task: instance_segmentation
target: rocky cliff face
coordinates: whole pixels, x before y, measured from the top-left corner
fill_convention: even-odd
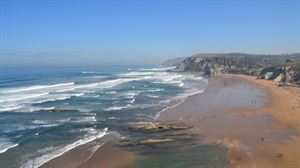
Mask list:
[[[260,79],[273,80],[277,82],[289,83],[296,84],[300,85],[300,62],[293,62],[293,64],[290,63],[281,65],[271,66],[264,68],[257,74],[257,78]]]
[[[199,72],[209,76],[212,75],[216,75],[224,73],[231,73],[240,74],[255,75],[261,79],[275,80],[279,82],[299,83],[299,74],[300,72],[298,66],[300,67],[298,64],[294,64],[300,60],[300,54],[280,55],[258,55],[238,53],[230,53],[226,54],[198,54],[187,58],[182,61],[177,67],[176,71],[188,71]],[[289,63],[286,63],[288,59]]]

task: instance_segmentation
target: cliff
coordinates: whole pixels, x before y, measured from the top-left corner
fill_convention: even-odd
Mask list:
[[[257,78],[260,79],[273,80],[277,82],[288,83],[290,83],[300,85],[300,61],[293,61],[295,62],[291,62],[279,65],[271,66],[264,68],[257,74]]]
[[[300,84],[300,54],[269,55],[248,54],[242,53],[226,53],[224,54],[197,54],[193,56],[185,58],[179,63],[177,65],[176,71],[185,71],[198,72],[209,76],[214,75],[218,75],[224,73],[244,74],[251,75],[256,75],[260,79],[274,80],[280,82],[298,84]]]

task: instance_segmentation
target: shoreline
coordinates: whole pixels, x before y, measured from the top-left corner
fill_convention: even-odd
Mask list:
[[[191,96],[186,99],[176,107],[167,109],[161,114],[156,121],[160,123],[173,122],[179,121],[193,126],[193,128],[184,132],[205,137],[205,143],[221,144],[227,148],[227,154],[230,160],[229,167],[300,167],[300,163],[296,160],[300,156],[296,148],[300,149],[299,126],[299,108],[294,108],[291,114],[298,113],[298,117],[284,117],[275,111],[279,106],[273,106],[278,102],[282,101],[282,98],[277,96],[282,94],[286,95],[283,105],[280,103],[280,108],[285,109],[293,109],[285,102],[295,98],[300,98],[300,89],[296,88],[277,87],[273,81],[257,80],[254,77],[242,75],[231,75],[228,74],[217,77],[213,77],[210,81],[208,88],[202,93]],[[132,151],[122,149],[116,145],[118,140],[113,141],[109,141],[95,151],[89,159],[77,166],[79,168],[94,168],[104,165],[108,168],[120,168],[125,166],[138,160],[139,155]],[[242,93],[236,92],[242,90],[246,91]],[[291,90],[294,95],[290,95]],[[238,102],[232,101],[233,100],[238,100]],[[277,94],[276,90],[280,90]]]
[[[291,86],[278,86],[277,82],[266,80],[257,80],[254,76],[238,75],[233,75],[241,79],[245,79],[259,87],[267,92],[270,102],[261,108],[254,110],[243,108],[238,108],[234,110],[240,113],[246,115],[258,115],[267,114],[275,118],[278,123],[272,125],[269,131],[276,130],[282,130],[286,128],[290,128],[294,131],[293,135],[286,136],[285,139],[276,140],[270,145],[262,147],[259,150],[263,156],[256,159],[256,163],[258,163],[258,167],[291,167],[300,168],[300,162],[299,160],[300,156],[300,88]],[[237,166],[246,166],[250,163],[244,163]],[[268,156],[271,152],[276,153],[275,156]]]
[[[165,117],[162,116],[161,123],[170,120],[180,120],[187,123],[192,124],[195,128],[190,131],[190,133],[204,135],[208,143],[212,143],[217,142],[223,144],[228,150],[228,154],[230,161],[229,167],[300,167],[300,163],[297,158],[300,158],[300,138],[299,134],[300,122],[299,118],[300,112],[300,89],[293,87],[278,87],[274,81],[258,80],[252,76],[230,74],[226,74],[210,80],[213,82],[217,80],[225,85],[219,87],[223,88],[231,86],[226,86],[234,83],[233,80],[244,80],[252,86],[258,89],[258,93],[263,91],[265,95],[260,95],[253,97],[232,91],[224,91],[224,95],[216,93],[213,91],[206,90],[206,93],[197,95],[192,98],[188,98],[185,104],[169,111],[169,113],[164,113]],[[241,102],[233,103],[233,106],[227,106],[231,103],[229,99],[237,100],[242,99],[249,102],[241,106]],[[214,94],[215,99],[224,99],[223,102],[217,101],[211,104],[213,98],[208,98]],[[227,78],[231,78],[232,81],[223,81]],[[247,92],[249,93],[256,89],[252,88]],[[196,107],[192,107],[198,103],[202,104]],[[220,106],[224,108],[213,107],[215,106]],[[205,104],[209,107],[204,108]],[[244,88],[245,91],[245,86],[239,86]],[[206,98],[210,99],[207,102]]]

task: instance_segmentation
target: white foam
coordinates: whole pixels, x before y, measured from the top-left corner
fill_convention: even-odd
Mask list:
[[[124,109],[131,107],[131,104],[128,104],[124,106],[113,106],[102,110],[107,111],[116,111]]]
[[[82,132],[95,132],[95,128],[83,128],[78,131]]]
[[[59,93],[71,91],[75,90],[75,88],[67,88],[69,89],[64,89],[56,91],[56,93]]]
[[[154,72],[128,72],[130,73],[120,74],[120,76],[143,76],[154,75]]]
[[[78,96],[82,96],[86,93],[80,93],[71,95],[71,96],[80,97]]]
[[[140,91],[133,91],[135,92],[131,92],[125,93],[125,95],[127,98],[134,99],[134,97],[140,94],[142,92]]]
[[[77,97],[82,96],[85,94],[83,93],[79,93],[75,94],[57,94],[49,95],[48,97],[40,98],[42,99],[37,101],[35,100],[29,103],[35,104],[39,104],[42,103],[55,101],[62,100],[70,99],[72,97]]]
[[[0,90],[0,92],[5,94],[0,94],[0,112],[7,111],[18,110],[18,112],[25,111],[29,112],[34,111],[30,105],[60,100],[65,100],[70,98],[73,96],[75,97],[82,96],[86,93],[90,93],[94,92],[98,89],[104,89],[114,87],[121,84],[132,81],[142,80],[146,80],[151,78],[151,76],[144,76],[140,77],[121,78],[103,81],[94,83],[82,84],[75,84],[74,82],[70,83],[66,83],[51,85],[38,85],[27,87],[16,88],[8,90]],[[73,93],[65,93],[63,92],[68,92],[73,90]],[[110,93],[115,93],[114,91]]]
[[[154,120],[158,119],[161,114],[162,113],[169,109],[172,109],[176,107],[185,101],[185,99],[194,95],[198,94],[203,93],[204,90],[199,90],[195,88],[190,88],[190,89],[183,93],[178,95],[175,97],[171,99],[167,100],[161,101],[162,104],[170,104],[170,102],[178,102],[172,105],[168,105],[162,110],[156,113],[155,117],[154,115]]]
[[[6,129],[2,132],[9,133],[18,131],[29,130],[33,130],[39,128],[44,128],[55,127],[61,125],[61,122],[60,124],[56,123],[46,123],[48,124],[43,124],[27,125],[23,125],[8,129]]]
[[[10,96],[8,97],[13,97],[15,98],[10,98],[10,99],[5,97],[1,97],[2,100],[0,100],[0,103],[6,102],[17,101],[28,99],[30,99],[43,96],[50,94],[47,92],[48,93],[33,94],[27,94],[14,96]]]
[[[16,110],[22,108],[22,106],[16,106],[14,107],[0,108],[0,112],[9,111]]]
[[[17,110],[18,112],[23,111],[31,112],[34,111],[38,111],[35,109],[39,109],[41,108],[33,107],[29,106],[33,104],[38,104],[48,102],[68,99],[72,97],[78,97],[84,95],[84,93],[63,94],[49,94],[49,92],[46,93],[29,94],[13,95],[5,95],[0,96],[0,112]]]
[[[76,89],[88,89],[86,88],[95,89],[104,89],[114,87],[121,84],[132,81],[142,80],[150,78],[149,76],[144,76],[146,77],[134,78],[121,78],[110,80],[105,81],[96,83],[84,84],[76,86]]]
[[[115,91],[109,91],[105,93],[109,94],[115,94],[117,92]]]
[[[164,89],[149,89],[151,90],[146,90],[146,92],[157,92],[164,91]]]
[[[177,68],[175,67],[164,67],[162,68],[154,68],[144,69],[146,68],[142,69],[138,69],[141,71],[165,71]]]
[[[30,103],[34,104],[38,104],[48,102],[56,101],[61,100],[65,100],[71,98],[73,96],[77,96],[75,95],[71,95],[73,94],[69,95],[58,95],[62,97],[52,98],[48,98],[50,97],[37,101],[34,102],[34,101]]]
[[[63,123],[71,120],[69,119],[71,118],[66,118],[68,119],[53,120],[35,120],[31,122],[36,125],[40,125],[41,127],[45,127],[58,126],[58,123]]]
[[[146,96],[152,98],[159,98],[161,96],[147,94]]]
[[[3,153],[4,153],[10,149],[18,146],[20,144],[11,142],[6,138],[1,138],[0,136],[0,154]]]
[[[47,124],[47,122],[42,120],[35,120],[31,123],[36,124]]]
[[[184,83],[182,82],[178,84],[178,86],[183,87],[184,85]]]
[[[105,136],[106,133],[107,135],[108,128],[104,128],[103,131],[97,134],[92,133],[91,135],[87,135],[82,139],[80,139],[68,145],[54,148],[55,147],[49,147],[44,154],[42,153],[42,156],[38,157],[33,160],[30,160],[21,166],[21,168],[36,168],[53,159],[60,156],[76,147],[80,146]],[[43,152],[44,151],[39,151],[42,152]]]
[[[96,144],[91,150],[91,152],[89,156],[84,162],[88,161],[99,148],[103,145],[105,144],[103,143],[101,144]]]
[[[130,103],[133,104],[135,101],[134,97],[131,101],[130,99]]]
[[[88,123],[86,122],[92,123],[97,121],[95,115],[91,116],[86,116],[76,119],[78,120],[76,120],[72,122],[81,123]]]
[[[4,93],[11,93],[22,92],[27,91],[38,90],[48,88],[50,88],[64,86],[68,86],[75,85],[75,83],[73,82],[69,83],[65,83],[50,85],[38,85],[27,87],[25,87],[17,89],[8,90],[3,92]]]

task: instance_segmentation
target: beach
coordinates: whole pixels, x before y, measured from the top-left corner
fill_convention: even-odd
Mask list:
[[[300,168],[300,7],[300,0],[130,0],[61,0],[57,1],[45,0],[0,0],[0,168]]]
[[[197,164],[197,160],[202,160],[198,157],[204,156],[203,153],[196,153],[188,149],[197,149],[202,150],[204,146],[213,148],[218,156],[224,150],[227,162],[221,155],[217,161],[222,164],[211,165],[217,167],[258,167],[266,168],[270,167],[287,168],[295,168],[300,167],[300,138],[299,134],[300,122],[299,116],[300,112],[300,88],[292,87],[278,87],[274,81],[258,80],[254,77],[241,75],[223,75],[211,78],[208,86],[203,93],[194,95],[185,99],[181,104],[163,111],[155,122],[162,123],[182,123],[192,127],[189,129],[181,130],[180,132],[194,137],[192,143],[188,142],[176,144],[179,151],[175,151],[183,154],[181,157],[189,156],[188,159],[180,162],[189,162]],[[152,146],[148,148],[123,147],[118,145],[120,140],[111,141],[108,137],[103,146],[99,147],[95,153],[76,167],[83,168],[112,168],[148,166],[140,164],[152,162],[160,163],[161,167],[172,167],[170,163],[175,162],[178,156],[168,155],[161,155],[168,159],[153,157],[153,149],[160,148],[160,146]],[[72,150],[57,158],[61,164],[53,160],[41,167],[58,167],[75,158]],[[196,165],[190,165],[190,167],[207,167],[215,161],[205,162],[206,166]],[[168,149],[168,145],[162,146],[162,149]],[[206,156],[210,159],[215,153]],[[59,158],[66,158],[62,162]]]

